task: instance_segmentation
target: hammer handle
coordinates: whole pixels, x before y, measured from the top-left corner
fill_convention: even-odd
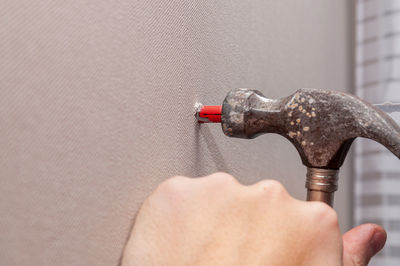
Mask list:
[[[307,192],[307,201],[319,201],[324,202],[333,207],[334,197],[334,192],[327,192],[315,190],[312,190],[308,189]]]

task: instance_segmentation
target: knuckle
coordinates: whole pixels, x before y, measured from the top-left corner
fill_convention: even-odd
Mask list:
[[[186,182],[188,178],[183,176],[174,176],[165,180],[161,183],[160,184],[156,190],[160,191],[170,191],[174,192],[179,191],[183,184],[186,183]]]
[[[309,202],[311,203],[312,213],[313,216],[317,221],[326,223],[328,225],[335,226],[333,227],[338,226],[338,218],[337,214],[335,210],[325,203],[321,202]]]
[[[270,195],[279,196],[288,195],[288,193],[283,185],[279,182],[275,180],[262,180],[255,185],[257,191],[261,193],[263,195]]]
[[[175,176],[167,179],[160,183],[156,189],[150,195],[146,200],[143,205],[148,209],[153,209],[152,213],[158,213],[158,211],[162,209],[167,213],[176,214],[177,211],[183,211],[185,202],[188,198],[192,189],[192,186],[190,182],[190,178],[182,176]]]
[[[235,177],[227,173],[222,172],[218,172],[208,176],[213,180],[220,184],[237,184],[238,182]]]
[[[268,191],[281,192],[285,192],[286,190],[283,185],[279,182],[275,180],[263,180],[259,182],[258,183],[259,188],[263,191]]]

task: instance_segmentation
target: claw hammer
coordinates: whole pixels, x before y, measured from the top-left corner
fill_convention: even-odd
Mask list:
[[[400,128],[392,118],[374,106],[352,95],[342,92],[317,89],[300,89],[290,96],[279,99],[267,99],[260,91],[249,89],[234,89],[228,93],[221,106],[201,106],[195,115],[200,123],[221,123],[224,134],[231,137],[251,139],[265,133],[276,133],[288,139],[295,147],[300,155],[302,162],[307,168],[306,181],[305,185],[307,189],[307,201],[321,201],[333,206],[334,194],[338,187],[338,174],[353,141],[356,137],[364,137],[381,143],[400,159]]]

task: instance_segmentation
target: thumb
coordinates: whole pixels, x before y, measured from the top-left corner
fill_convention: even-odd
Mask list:
[[[382,249],[386,241],[386,233],[384,229],[380,226],[375,224],[363,224],[352,229],[343,235],[343,266],[363,266],[367,265],[372,256]]]

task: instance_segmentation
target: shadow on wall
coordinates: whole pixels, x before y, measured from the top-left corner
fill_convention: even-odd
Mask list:
[[[195,132],[194,134],[195,138],[195,151],[194,174],[197,176],[202,176],[208,174],[204,172],[204,169],[213,169],[216,171],[230,172],[221,152],[220,152],[217,141],[215,139],[208,125],[204,124],[199,124],[196,120],[194,128]],[[205,161],[206,156],[203,156],[203,153],[208,153],[212,161]],[[202,148],[206,147],[206,150],[202,150]]]

